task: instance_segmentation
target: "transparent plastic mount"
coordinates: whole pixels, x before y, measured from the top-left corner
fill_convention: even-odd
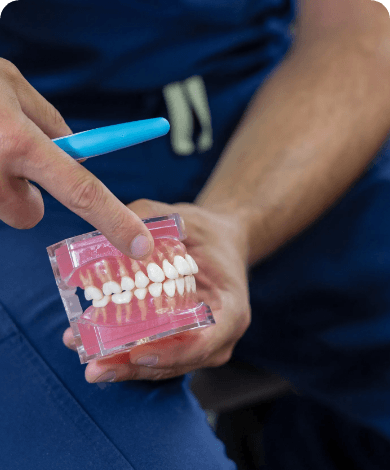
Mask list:
[[[194,272],[189,275],[179,275],[179,280],[163,279],[170,283],[170,289],[175,284],[175,295],[166,295],[167,289],[160,287],[158,283],[153,283],[160,291],[161,295],[151,295],[151,289],[142,297],[133,295],[138,286],[128,288],[126,303],[117,304],[110,300],[107,305],[96,307],[91,305],[83,311],[77,289],[85,289],[92,285],[99,290],[106,283],[114,282],[120,284],[124,277],[134,279],[136,271],[141,271],[146,279],[149,264],[161,266],[163,259],[171,262],[172,267],[174,257],[186,257],[185,247],[181,242],[186,236],[181,217],[177,213],[143,220],[155,240],[155,249],[151,256],[143,262],[131,260],[116,249],[99,231],[95,231],[66,239],[48,247],[47,250],[58,288],[71,326],[81,364],[128,350],[135,346],[185,331],[216,324],[210,308],[205,304],[197,301],[196,291],[191,287],[195,285]],[[179,289],[180,278],[186,289]],[[112,299],[115,295],[103,297]],[[147,291],[146,287],[137,291]],[[153,282],[148,280],[149,288]]]

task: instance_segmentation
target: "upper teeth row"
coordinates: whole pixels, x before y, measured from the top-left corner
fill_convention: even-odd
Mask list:
[[[186,254],[184,258],[178,255],[174,257],[173,266],[168,260],[164,259],[161,268],[155,263],[149,263],[147,267],[148,277],[141,271],[135,272],[135,280],[128,276],[121,277],[121,284],[115,281],[109,281],[103,284],[102,290],[94,286],[88,286],[85,290],[85,299],[104,302],[103,298],[108,296],[121,294],[124,291],[130,291],[135,287],[138,289],[145,289],[151,281],[155,284],[160,284],[165,280],[165,276],[170,280],[177,280],[180,275],[187,276],[198,273],[198,267],[195,261],[190,255]],[[165,284],[169,285],[172,284],[167,281]]]
[[[148,286],[148,289],[144,288],[139,288],[134,291],[134,295],[140,300],[144,300],[148,290],[152,297],[159,297],[164,289],[165,293],[171,298],[175,295],[176,289],[180,295],[183,295],[185,288],[188,293],[192,292],[196,292],[196,284],[194,276],[190,275],[173,280],[174,279],[169,279],[162,283],[153,283]],[[126,304],[130,302],[133,296],[133,292],[130,290],[126,290],[122,292],[117,292],[112,295],[103,295],[98,299],[93,299],[93,307],[105,307],[111,299],[116,304]],[[100,289],[90,285],[85,291],[89,290],[90,293],[92,289],[97,289],[101,293]]]

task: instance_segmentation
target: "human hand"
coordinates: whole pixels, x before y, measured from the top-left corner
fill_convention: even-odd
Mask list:
[[[141,220],[114,196],[96,177],[57,146],[51,139],[73,134],[58,111],[41,95],[34,89],[11,62],[0,58],[0,220],[15,228],[26,229],[34,227],[43,217],[44,207],[40,190],[27,180],[35,181],[63,204],[102,232],[115,247],[132,258],[141,259],[154,249],[153,238]]]
[[[188,252],[195,260],[199,267],[199,272],[196,276],[198,298],[210,306],[217,324],[208,328],[188,331],[138,346],[127,352],[103,359],[91,361],[87,366],[85,374],[88,382],[96,382],[108,380],[102,376],[115,371],[115,382],[130,380],[155,380],[171,378],[204,367],[215,367],[223,364],[229,360],[236,343],[245,332],[250,322],[250,310],[248,294],[247,269],[247,249],[246,238],[240,225],[233,214],[226,215],[209,211],[191,204],[181,204],[169,205],[147,200],[140,200],[128,205],[130,209],[143,218],[178,212],[184,221],[188,238],[184,242]],[[157,356],[158,364],[151,366],[137,365],[137,361],[148,356]],[[72,347],[73,339],[72,331],[69,327],[64,334],[64,342],[68,347]]]

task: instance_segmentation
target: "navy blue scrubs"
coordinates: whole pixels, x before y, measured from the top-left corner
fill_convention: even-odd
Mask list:
[[[371,470],[390,468],[390,222],[389,214],[390,198],[390,143],[386,143],[365,175],[336,207],[306,232],[254,271],[251,284],[251,300],[254,310],[252,325],[236,347],[236,354],[242,359],[273,370],[290,379],[298,394],[287,397],[279,402],[269,420],[265,434],[265,448],[269,470],[296,469],[336,470],[345,468]]]
[[[84,163],[125,204],[141,197],[168,202],[192,201],[202,187],[255,90],[285,54],[290,46],[289,25],[293,16],[293,4],[287,0],[201,0],[159,1],[37,0],[33,2],[19,1],[8,5],[0,18],[0,56],[12,61],[31,84],[60,111],[74,132],[122,122],[168,115],[162,92],[164,86],[197,75],[202,77],[206,88],[213,128],[214,146],[208,151],[179,157],[172,149],[169,136]],[[353,468],[376,469],[388,468],[390,429],[390,347],[389,244],[390,226],[386,216],[389,199],[390,150],[384,149],[377,163],[340,204],[311,229],[252,273],[251,288],[253,323],[236,349],[237,356],[261,367],[268,367],[291,379],[300,394],[281,401],[270,418],[265,434],[266,457],[269,470],[337,469],[352,461]],[[51,469],[87,468],[102,469],[201,469],[234,468],[207,424],[205,416],[190,393],[187,377],[157,383],[139,382],[93,385],[86,383],[76,354],[63,346],[61,336],[68,323],[44,248],[58,241],[94,229],[44,192],[46,217],[31,231],[18,231],[0,223],[2,281],[0,285],[0,464],[9,470],[30,468]]]

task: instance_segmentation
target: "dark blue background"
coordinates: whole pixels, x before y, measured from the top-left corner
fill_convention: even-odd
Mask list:
[[[254,92],[287,51],[291,41],[288,28],[292,17],[292,4],[286,0],[230,1],[183,0],[176,2],[157,1],[19,0],[6,7],[0,20],[0,56],[13,61],[30,83],[59,109],[74,132],[121,122],[167,115],[161,88],[166,84],[200,74],[205,81],[213,123],[214,146],[210,151],[183,158],[173,154],[168,137],[87,161],[85,165],[125,203],[143,197],[167,202],[192,201],[206,180]],[[236,356],[289,377],[300,394],[281,401],[270,419],[266,433],[266,453],[270,469],[343,469],[347,462],[355,468],[369,469],[388,468],[390,428],[390,253],[389,249],[390,149],[385,147],[369,172],[336,208],[291,244],[253,271],[250,288],[254,322],[236,349]],[[87,232],[93,228],[44,193],[46,213],[42,222],[30,231],[18,231],[0,224],[2,280],[0,284],[0,419],[1,465],[11,470],[20,468],[67,469],[76,466],[100,469],[119,468],[230,468],[221,444],[216,440],[188,389],[187,377],[159,383],[86,384],[77,356],[62,345],[61,336],[68,323],[44,248],[65,238]]]

